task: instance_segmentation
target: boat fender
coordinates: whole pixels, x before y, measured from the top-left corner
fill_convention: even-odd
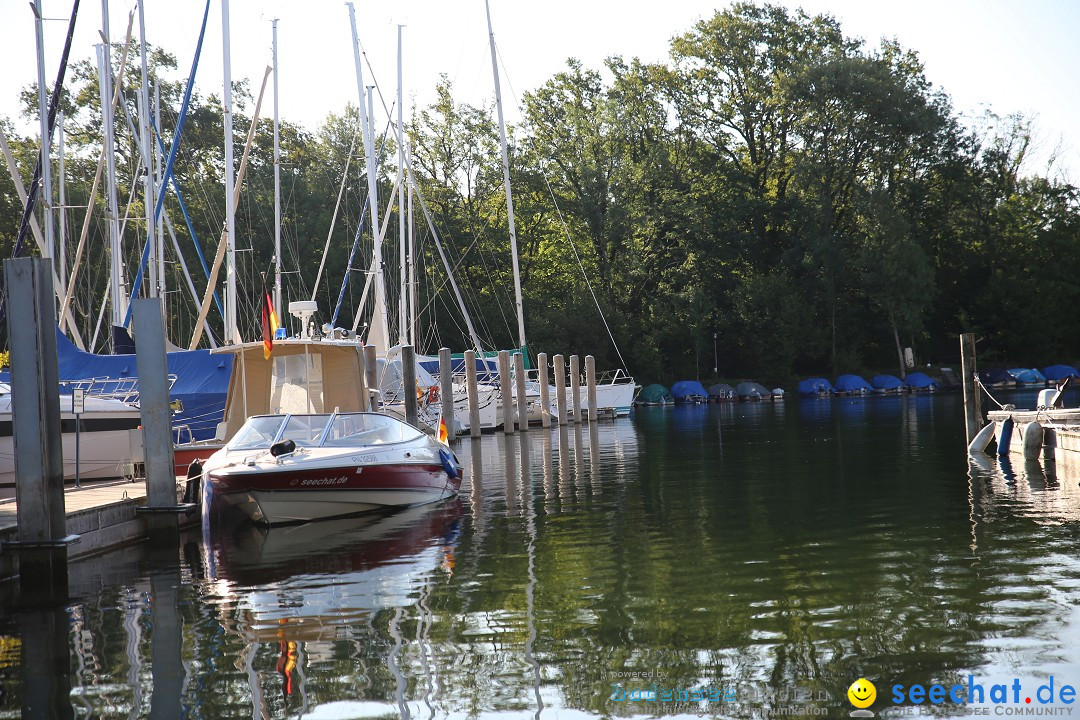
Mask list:
[[[1008,454],[1014,426],[1014,422],[1010,416],[1002,422],[998,434],[997,453],[1000,457]]]
[[[291,439],[287,439],[274,444],[270,448],[270,452],[273,457],[278,457],[295,452],[296,448],[295,442]]]
[[[969,453],[984,453],[990,442],[993,437],[995,427],[995,423],[990,423],[980,430],[972,440],[968,447]]]
[[[1032,422],[1025,425],[1022,432],[1023,442],[1023,452],[1025,459],[1030,460],[1038,459],[1042,450],[1043,440],[1043,428],[1039,422]]]
[[[184,498],[184,503],[198,503],[202,495],[202,485],[203,465],[197,458],[190,463],[187,471]]]
[[[443,449],[439,449],[439,456],[444,470],[450,478],[455,479],[459,476],[457,464],[453,455],[449,450]]]

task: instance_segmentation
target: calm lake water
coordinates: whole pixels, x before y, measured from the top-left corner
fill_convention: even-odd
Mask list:
[[[388,517],[336,521],[262,531],[249,524],[186,534],[180,548],[135,546],[74,565],[71,574],[73,599],[60,608],[19,608],[10,597],[0,619],[0,715],[53,710],[58,717],[327,718],[593,718],[619,716],[849,716],[848,685],[863,676],[877,685],[876,715],[896,718],[927,706],[894,707],[892,686],[981,684],[990,716],[1024,708],[1071,710],[1060,702],[1060,686],[1080,683],[1080,472],[965,460],[961,397],[941,395],[642,409],[629,420],[462,443],[457,451],[468,474],[459,500]],[[1040,705],[1034,693],[1054,676],[1056,705]],[[1007,706],[989,704],[993,684],[1009,685]],[[959,716],[965,708],[946,702],[934,714]],[[1023,684],[1018,703],[1011,702],[1014,679]]]

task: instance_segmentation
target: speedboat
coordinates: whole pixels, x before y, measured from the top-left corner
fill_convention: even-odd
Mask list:
[[[248,419],[230,441],[207,460],[202,470],[211,496],[222,498],[256,521],[268,524],[301,522],[435,502],[457,494],[461,481],[457,461],[450,449],[409,424],[387,415],[360,412],[256,415]]]

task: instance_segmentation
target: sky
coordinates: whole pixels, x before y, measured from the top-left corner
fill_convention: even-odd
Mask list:
[[[1074,124],[1080,113],[1080,85],[1072,79],[1080,59],[1080,45],[1073,37],[1080,26],[1080,3],[1064,0],[903,0],[779,0],[780,5],[836,16],[848,36],[861,37],[874,47],[885,36],[920,55],[930,82],[952,96],[955,112],[972,121],[988,109],[1003,116],[1019,112],[1036,117],[1037,145],[1026,170],[1040,174],[1057,148],[1057,175],[1080,183],[1080,131]],[[577,57],[588,67],[600,67],[605,57],[616,54],[651,61],[667,60],[670,40],[729,3],[698,0],[665,0],[661,3],[619,0],[548,0],[544,3],[491,0],[491,15],[502,68],[503,95],[508,122],[518,118],[518,98],[564,68],[567,57]],[[254,94],[266,66],[272,62],[272,19],[278,18],[280,117],[313,130],[330,112],[340,112],[357,94],[347,7],[339,0],[230,0],[232,79],[250,78]],[[397,27],[402,24],[405,112],[430,102],[440,73],[453,81],[457,100],[476,104],[492,101],[493,85],[483,0],[404,0],[376,3],[356,1],[358,33],[388,107],[396,94]],[[33,14],[24,0],[0,0],[0,115],[16,121],[20,132],[31,132],[35,125],[19,116],[18,94],[37,77]],[[146,0],[147,41],[173,52],[179,63],[178,77],[186,77],[193,57],[204,5],[203,0]],[[212,0],[206,38],[195,84],[204,96],[222,89],[222,0]],[[41,0],[45,18],[45,73],[49,86],[55,79],[72,0]],[[83,1],[72,53],[73,59],[93,58],[102,16],[101,2]],[[109,3],[111,39],[121,42],[134,1]],[[272,115],[272,96],[269,89],[264,113]]]

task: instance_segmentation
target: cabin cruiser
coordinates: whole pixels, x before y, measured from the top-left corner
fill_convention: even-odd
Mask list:
[[[271,524],[298,522],[432,503],[457,494],[462,479],[453,453],[445,446],[414,427],[395,418],[377,413],[336,411],[331,413],[258,415],[249,418],[229,442],[206,461],[202,470],[211,494],[227,501],[256,521]]]

